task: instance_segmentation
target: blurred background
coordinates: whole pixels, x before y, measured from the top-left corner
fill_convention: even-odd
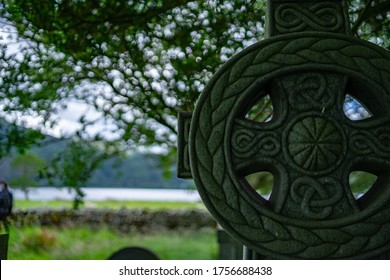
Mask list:
[[[54,0],[38,1],[0,0],[0,178],[8,182],[14,195],[14,213],[11,219],[9,259],[106,259],[113,251],[129,245],[145,246],[153,250],[163,259],[215,259],[218,255],[216,226],[201,202],[192,181],[176,179],[177,112],[193,111],[196,100],[215,71],[233,55],[264,38],[265,0],[148,1],[98,1]],[[359,0],[347,1],[352,34],[389,50],[390,1]],[[346,118],[352,121],[364,120],[374,116],[356,96],[347,92],[343,105]],[[366,192],[375,181],[376,175],[362,170],[352,170],[350,177],[350,187],[357,198]],[[267,96],[255,102],[245,117],[260,123],[272,120],[273,111],[271,99]],[[267,200],[274,183],[272,173],[260,172],[245,177],[249,184]]]

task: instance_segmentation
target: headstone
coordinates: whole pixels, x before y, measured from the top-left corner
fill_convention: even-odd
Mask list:
[[[0,234],[0,260],[7,260],[8,256],[8,244],[9,234],[7,233],[4,233]]]
[[[218,223],[232,236],[247,247],[249,258],[306,259],[390,259],[390,53],[375,45],[351,36],[345,1],[339,0],[318,1],[302,0],[269,0],[267,15],[267,39],[249,47],[235,56],[218,70],[198,100],[193,114],[183,113],[179,115],[178,177],[193,178],[204,203]],[[356,170],[366,171],[377,175],[377,181],[361,198],[355,198],[349,184],[350,173]],[[247,182],[246,175],[262,171],[271,172],[274,178],[274,185],[269,199],[262,198]],[[373,117],[360,121],[349,120],[342,107],[347,94],[353,96],[372,113]],[[268,95],[273,105],[273,118],[266,122],[258,122],[245,117],[256,102]]]
[[[108,259],[111,260],[159,260],[159,258],[155,253],[150,250],[146,248],[140,247],[126,247],[112,254]]]
[[[219,248],[218,260],[242,260],[243,258],[243,248],[242,244],[235,239],[230,236],[227,232],[222,229],[218,229],[217,233],[217,237]]]

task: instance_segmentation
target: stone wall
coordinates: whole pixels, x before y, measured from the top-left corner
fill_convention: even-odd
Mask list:
[[[64,209],[60,210],[46,209],[33,209],[35,210],[23,211],[17,210],[8,219],[11,225],[15,228],[26,226],[58,227],[62,228],[82,226],[93,228],[105,227],[116,230],[123,233],[136,232],[149,232],[165,230],[186,230],[197,229],[205,227],[216,227],[216,223],[209,213],[205,210],[159,210],[137,209],[122,209],[118,210],[108,209],[86,209],[78,210]]]

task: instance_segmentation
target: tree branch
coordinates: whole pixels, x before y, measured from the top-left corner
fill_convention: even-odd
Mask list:
[[[372,0],[367,0],[367,2],[366,4],[360,13],[357,19],[354,23],[351,30],[353,34],[357,35],[357,31],[363,22],[365,21],[368,10],[371,8],[371,3],[374,1]]]
[[[362,10],[358,18],[355,22],[352,28],[352,32],[353,34],[357,34],[357,30],[360,28],[363,23],[369,19],[376,17],[378,14],[385,13],[390,10],[390,1],[385,1],[380,3],[373,6],[370,5],[373,3],[373,0],[367,0],[367,4]]]
[[[144,114],[150,118],[153,119],[160,124],[168,129],[175,134],[177,134],[177,133],[176,129],[165,120],[162,115],[157,115],[150,112],[158,112],[157,107],[152,104],[149,101],[148,106],[154,110],[150,111],[147,110],[141,105],[142,106],[132,105],[137,108]],[[133,103],[136,104],[135,100],[127,95],[122,94],[121,92],[116,89],[112,82],[105,78],[105,82],[110,86],[114,93],[115,93],[120,96],[127,98],[129,102],[128,102],[124,105],[129,105],[128,103]]]

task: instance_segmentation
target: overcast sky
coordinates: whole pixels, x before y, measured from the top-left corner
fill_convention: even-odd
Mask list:
[[[81,116],[85,115],[86,119],[91,120],[97,119],[101,114],[96,111],[95,108],[79,101],[67,101],[67,109],[58,109],[58,113],[53,116],[57,120],[57,124],[53,127],[44,127],[44,132],[52,136],[58,137],[72,134],[82,127],[79,121]],[[19,124],[23,124],[31,128],[38,128],[42,129],[42,127],[38,127],[40,123],[39,117],[33,116],[23,116],[20,114],[15,114],[11,115],[8,113],[2,112],[1,108],[2,104],[0,102],[0,115],[9,121],[15,121]],[[7,51],[10,54],[18,53],[20,45],[14,38],[8,37],[9,33],[0,29],[0,44],[7,44]],[[91,134],[95,134],[98,132],[106,131],[105,135],[109,138],[113,134],[107,131],[114,129],[113,123],[105,122],[101,120],[94,125],[88,128],[88,132]]]

